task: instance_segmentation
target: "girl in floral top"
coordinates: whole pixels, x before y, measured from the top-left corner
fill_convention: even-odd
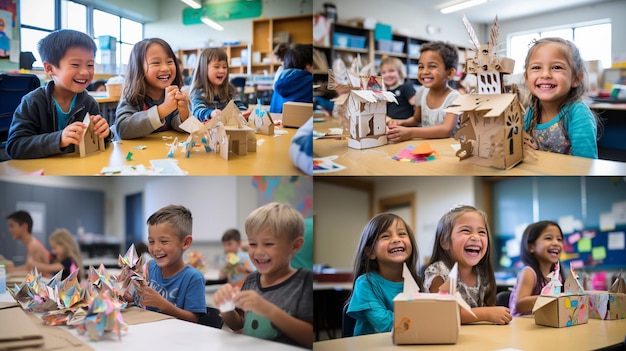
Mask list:
[[[584,64],[578,49],[572,42],[559,38],[542,38],[534,43],[530,49],[526,58],[524,75],[526,84],[530,93],[529,107],[524,119],[525,123],[524,128],[534,139],[534,147],[541,150],[590,158],[598,158],[597,140],[598,118],[582,100],[584,95],[587,91],[588,78]]]
[[[424,273],[424,289],[434,293],[438,292],[441,285],[448,279],[448,275],[455,262],[458,263],[458,273],[457,290],[468,304],[472,307],[472,311],[476,317],[461,308],[461,323],[465,324],[482,321],[486,321],[502,325],[507,324],[511,321],[512,317],[508,308],[495,305],[496,285],[494,272],[490,257],[490,237],[485,213],[471,206],[460,206],[452,209],[442,216],[437,225],[435,243],[431,260]]]

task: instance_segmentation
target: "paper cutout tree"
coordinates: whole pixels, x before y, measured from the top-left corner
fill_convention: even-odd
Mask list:
[[[541,293],[542,296],[554,296],[558,297],[561,293],[561,288],[562,284],[560,280],[560,266],[559,262],[557,262],[553,271],[552,271],[546,276],[549,280],[548,284],[547,284],[542,288]]]
[[[84,131],[80,142],[76,147],[75,153],[79,154],[81,158],[97,153],[105,151],[105,144],[104,139],[97,136],[94,129],[94,126],[91,122],[89,112],[84,116],[83,122],[87,127]]]
[[[481,45],[477,38],[473,29],[467,18],[463,17],[464,24],[476,49],[476,57],[467,60],[465,71],[469,74],[477,75],[477,94],[471,94],[463,95],[456,99],[446,112],[461,114],[461,127],[454,136],[460,143],[460,148],[456,154],[461,160],[467,160],[480,165],[503,169],[508,169],[513,167],[523,160],[525,150],[533,156],[533,152],[524,146],[523,116],[525,112],[515,91],[504,94],[503,75],[512,73],[514,65],[514,60],[498,56],[496,52],[498,33],[498,25],[496,16],[491,30],[488,44]]]
[[[387,102],[397,102],[394,94],[385,90],[385,86],[381,76],[365,75],[359,75],[354,71],[346,71],[347,75],[336,81],[334,71],[329,69],[329,78],[328,89],[335,90],[348,90],[349,92],[341,95],[335,99],[335,104],[341,107],[341,111],[349,121],[349,136],[348,147],[360,149],[382,146],[388,143],[386,135],[386,110]]]
[[[260,100],[259,100],[256,107],[252,112],[248,118],[248,126],[255,129],[256,133],[266,135],[274,135],[274,123],[269,112],[270,111],[263,110],[261,106]]]

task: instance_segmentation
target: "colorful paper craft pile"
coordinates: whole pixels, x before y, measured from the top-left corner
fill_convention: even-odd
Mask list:
[[[187,264],[195,268],[201,272],[205,272],[207,268],[206,260],[202,254],[198,251],[197,250],[189,253],[188,258]]]
[[[400,151],[397,155],[392,157],[393,160],[404,162],[423,162],[435,160],[440,158],[438,153],[434,150],[428,142],[423,142],[416,148],[412,145],[407,146],[406,148]]]
[[[59,272],[47,282],[35,268],[24,280],[20,285],[16,284],[9,292],[25,311],[43,313],[42,318],[43,322],[48,325],[65,325],[77,327],[81,334],[85,331],[89,331],[89,337],[93,340],[98,340],[107,331],[113,331],[121,339],[121,332],[127,330],[127,326],[123,320],[120,310],[126,307],[126,303],[118,298],[118,294],[113,287],[113,278],[102,265],[97,271],[91,266],[87,280],[82,287],[78,280],[78,271],[72,272],[64,281],[60,279],[62,271]]]

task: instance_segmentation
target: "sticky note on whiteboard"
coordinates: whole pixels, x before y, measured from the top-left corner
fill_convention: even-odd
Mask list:
[[[602,260],[604,260],[606,257],[606,248],[602,246],[598,247],[594,247],[592,250],[592,259],[597,261]]]

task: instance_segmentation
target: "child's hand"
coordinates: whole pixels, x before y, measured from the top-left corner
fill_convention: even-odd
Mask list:
[[[179,92],[179,88],[176,86],[169,86],[165,88],[165,95],[163,103],[160,105],[164,109],[165,115],[164,113],[163,118],[171,113],[178,108],[178,101],[176,96]]]
[[[167,300],[153,289],[147,285],[143,285],[136,288],[137,294],[139,296],[141,305],[154,307],[163,310],[162,306],[168,302]]]
[[[179,109],[184,108],[184,109],[188,109],[188,95],[182,92],[178,91],[175,94],[175,98],[177,101],[177,105]]]
[[[106,138],[110,133],[110,128],[106,119],[102,118],[101,115],[91,115],[90,118],[92,124],[93,122],[95,134],[100,138]]]
[[[220,117],[221,115],[221,110],[217,109],[214,109],[211,113],[210,115],[211,119]]]
[[[490,307],[487,316],[487,320],[496,324],[503,325],[509,324],[512,319],[509,308],[504,307],[500,306],[493,306],[495,307]]]
[[[82,139],[83,133],[86,127],[84,123],[78,121],[69,125],[63,129],[61,138],[60,147],[64,148],[72,144],[78,145]]]
[[[236,306],[241,309],[245,311],[252,311],[257,314],[263,317],[268,317],[271,311],[275,306],[275,305],[269,302],[258,294],[256,291],[250,290],[242,291],[235,295],[234,301]]]
[[[247,111],[242,111],[241,113],[246,120],[248,120],[248,118],[252,112],[252,110],[245,110]]]
[[[393,124],[390,124],[387,133],[387,137],[390,142],[399,142],[411,139],[410,130],[408,127],[404,127]]]
[[[239,287],[234,287],[230,284],[225,284],[217,290],[213,296],[213,302],[218,308],[226,302],[232,300],[235,294],[239,292]]]

